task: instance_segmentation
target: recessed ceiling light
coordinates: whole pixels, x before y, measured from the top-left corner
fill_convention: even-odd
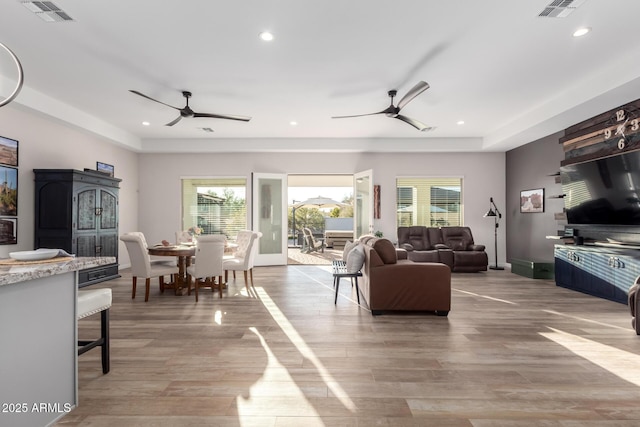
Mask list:
[[[456,124],[460,125],[464,125],[466,123],[462,120],[460,120],[456,122],[458,123]]]
[[[142,124],[144,126],[150,126],[150,122],[146,121],[143,121]]]
[[[299,123],[295,121],[291,121],[290,124],[292,126],[297,126],[298,124]]]
[[[573,37],[580,37],[585,35],[591,31],[591,28],[589,27],[583,27],[578,29],[573,33]]]
[[[259,34],[260,38],[265,41],[271,41],[275,38],[274,37],[272,33],[268,31],[264,31]]]

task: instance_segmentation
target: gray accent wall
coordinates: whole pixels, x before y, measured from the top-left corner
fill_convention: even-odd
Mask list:
[[[558,139],[563,136],[564,130],[507,152],[506,157],[506,206],[503,211],[503,219],[501,226],[506,227],[506,258],[509,263],[514,259],[541,261],[553,261],[553,245],[559,241],[546,239],[546,235],[557,235],[558,230],[563,229],[566,221],[556,220],[554,214],[562,212],[564,205],[563,199],[551,197],[562,194],[561,184],[557,183],[553,175],[559,171],[561,161],[564,159],[564,151]],[[520,213],[520,190],[545,188],[544,213]],[[497,206],[502,210],[503,206]]]

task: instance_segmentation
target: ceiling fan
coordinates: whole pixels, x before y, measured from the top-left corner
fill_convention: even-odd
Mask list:
[[[393,101],[394,98],[397,94],[397,90],[389,90],[388,94],[391,99],[391,103],[390,106],[380,112],[356,115],[342,116],[335,116],[331,118],[347,118],[367,116],[372,115],[385,114],[387,117],[394,118],[401,120],[421,131],[426,131],[434,129],[416,120],[400,114],[399,113],[402,108],[420,94],[429,88],[429,84],[423,81],[420,81],[399,101],[397,106],[394,106]]]
[[[168,126],[172,126],[179,122],[183,118],[214,118],[234,120],[247,122],[251,120],[251,117],[233,115],[202,113],[194,112],[189,106],[189,99],[192,95],[192,93],[188,91],[182,91],[183,96],[186,98],[186,106],[182,108],[179,108],[154,99],[146,95],[134,90],[130,90],[130,92],[150,100],[178,110],[181,114],[175,119],[165,125]]]

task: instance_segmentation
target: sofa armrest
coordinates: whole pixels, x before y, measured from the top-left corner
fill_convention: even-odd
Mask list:
[[[468,250],[475,251],[485,251],[485,245],[481,245],[475,244],[469,246]]]
[[[434,245],[434,248],[440,250],[450,249],[447,245],[440,243],[438,243]]]
[[[402,248],[396,248],[396,253],[398,261],[399,260],[404,260],[408,259],[408,251]]]
[[[414,249],[414,248],[411,244],[407,243],[404,243],[400,245],[400,248],[405,250],[408,251],[413,251]]]

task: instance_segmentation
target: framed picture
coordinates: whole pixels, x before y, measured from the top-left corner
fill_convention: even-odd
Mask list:
[[[100,172],[104,173],[110,176],[110,177],[114,177],[114,166],[112,165],[101,162],[97,162],[97,165],[96,170]]]
[[[0,245],[17,244],[17,218],[0,218]]]
[[[0,164],[14,167],[18,167],[18,141],[8,138],[0,136]]]
[[[520,213],[537,213],[544,212],[544,188],[536,189],[526,190],[520,191]]]
[[[18,214],[17,210],[18,184],[18,170],[10,167],[0,166],[0,216],[17,216]]]

